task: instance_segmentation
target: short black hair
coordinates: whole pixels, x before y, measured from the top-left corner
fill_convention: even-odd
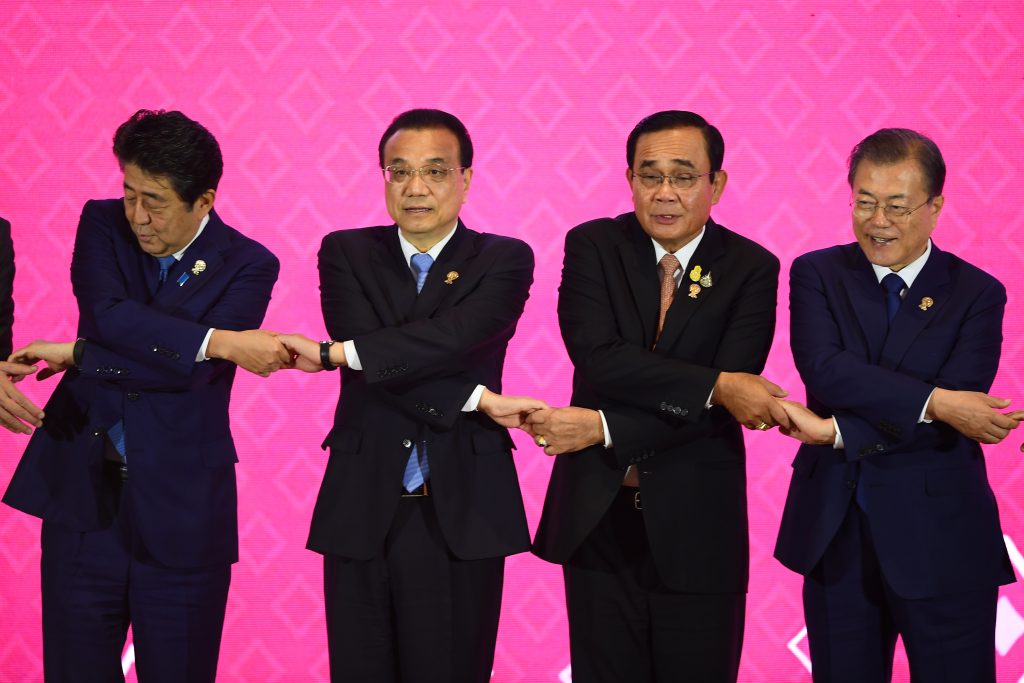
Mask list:
[[[116,130],[113,140],[113,151],[122,169],[129,164],[134,164],[148,175],[167,178],[176,194],[191,208],[199,197],[211,189],[216,190],[223,171],[223,162],[220,148],[214,136],[204,127],[178,111],[151,110],[141,109],[134,114]]]
[[[444,129],[450,131],[457,139],[459,146],[460,159],[459,163],[462,168],[471,168],[473,157],[473,145],[469,134],[464,124],[455,116],[442,110],[421,108],[409,110],[400,114],[395,118],[384,132],[380,140],[378,150],[381,169],[385,167],[384,150],[386,142],[398,131],[404,129],[420,130],[429,129]]]
[[[861,141],[854,147],[848,159],[848,181],[852,189],[855,175],[859,164],[865,160],[880,165],[889,165],[912,159],[918,162],[923,174],[929,200],[942,194],[946,172],[946,166],[941,153],[935,142],[923,134],[909,129],[899,128],[887,128],[878,130]]]
[[[719,130],[708,122],[701,116],[693,112],[676,110],[666,110],[648,116],[637,123],[628,136],[626,150],[628,168],[632,169],[635,158],[635,153],[638,140],[644,134],[679,128],[696,128],[701,131],[705,141],[706,150],[710,161],[710,171],[714,173],[721,170],[724,157],[724,140]]]

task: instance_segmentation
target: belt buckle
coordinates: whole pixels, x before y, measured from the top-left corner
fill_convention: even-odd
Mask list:
[[[410,498],[429,497],[429,491],[428,482],[424,480],[423,484],[412,492],[407,491],[403,489],[401,495],[402,498]]]
[[[634,509],[639,510],[643,509],[642,505],[641,494],[639,490],[634,493],[633,500],[633,505]]]

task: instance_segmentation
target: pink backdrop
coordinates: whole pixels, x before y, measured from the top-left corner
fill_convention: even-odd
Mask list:
[[[395,113],[414,106],[444,107],[466,121],[478,150],[473,184],[463,216],[469,226],[524,238],[537,252],[536,283],[506,363],[506,390],[566,403],[571,375],[554,316],[564,231],[581,221],[630,209],[623,149],[627,132],[640,117],[662,108],[694,109],[721,127],[730,181],[715,218],[769,247],[783,262],[778,333],[766,375],[803,397],[789,352],[786,271],[796,254],[850,239],[844,159],[854,142],[880,126],[919,128],[936,139],[950,165],[946,205],[935,240],[1000,277],[1009,290],[1003,361],[994,392],[1024,401],[1023,218],[1019,209],[1024,119],[1021,34],[1024,6],[1016,1],[820,2],[768,0],[748,9],[738,2],[699,0],[680,5],[622,0],[574,6],[553,0],[416,2],[90,2],[63,0],[45,3],[0,1],[0,214],[12,220],[18,256],[16,345],[36,338],[72,339],[77,318],[67,276],[79,208],[87,198],[119,196],[120,175],[108,148],[114,128],[137,108],[178,108],[207,125],[222,143],[227,169],[216,204],[225,220],[263,242],[281,258],[282,272],[267,319],[268,328],[324,336],[318,304],[315,252],[325,232],[387,221],[376,159],[377,137]],[[308,520],[326,459],[318,446],[328,427],[337,391],[336,376],[283,374],[264,380],[242,373],[233,396],[234,432],[238,441],[242,559],[234,571],[220,667],[221,681],[325,681],[327,670],[319,557],[304,549]],[[775,433],[748,435],[752,573],[741,681],[809,681],[798,578],[770,557],[796,445]],[[561,571],[527,554],[509,559],[494,681],[569,681]],[[2,507],[0,519],[0,680],[24,683],[41,680],[38,520]],[[1014,563],[1024,573],[1024,511],[1020,503],[1020,434],[986,452]],[[1002,590],[998,632],[1000,681],[1024,682],[1024,585]],[[528,440],[518,437],[517,463],[531,525],[538,518],[551,464]],[[25,440],[0,433],[0,483],[12,472]],[[29,382],[22,386],[42,402],[53,384]]]

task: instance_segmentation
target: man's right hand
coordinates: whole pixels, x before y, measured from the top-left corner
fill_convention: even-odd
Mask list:
[[[14,384],[37,370],[36,366],[0,361],[0,426],[14,433],[30,434],[33,427],[42,427],[43,411],[36,406],[17,389]]]
[[[999,443],[1018,425],[1023,412],[1004,414],[997,411],[1010,405],[1010,400],[999,398],[980,392],[951,390],[936,388],[932,394],[927,406],[926,417],[946,423],[966,437],[979,442],[989,444]]]
[[[727,409],[738,422],[751,429],[766,429],[777,425],[790,429],[790,419],[783,407],[775,399],[788,396],[788,392],[761,376],[747,373],[721,372],[715,384],[711,399],[712,404],[721,405]]]
[[[253,373],[266,377],[272,372],[291,365],[292,359],[291,354],[273,334],[261,330],[235,331],[216,329],[212,334],[207,349],[207,357],[227,360]]]

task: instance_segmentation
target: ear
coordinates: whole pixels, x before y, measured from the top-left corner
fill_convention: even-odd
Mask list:
[[[627,182],[630,186],[632,188],[633,173],[632,169],[627,167],[625,171],[625,175]]]
[[[200,218],[205,217],[212,209],[214,204],[216,193],[215,189],[208,189],[196,200],[192,207],[192,211],[197,212],[200,216]]]
[[[720,170],[715,173],[714,180],[712,184],[712,205],[717,204],[725,188],[728,178],[726,170]]]

